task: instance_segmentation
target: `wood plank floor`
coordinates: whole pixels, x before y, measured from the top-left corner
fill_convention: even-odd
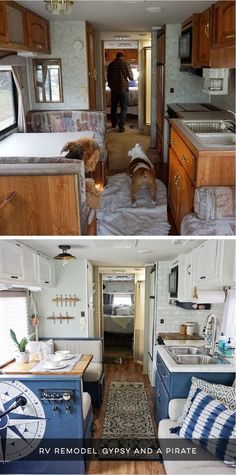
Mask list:
[[[137,363],[131,358],[124,358],[122,364],[105,364],[105,391],[103,403],[100,409],[94,411],[94,420],[96,428],[94,437],[100,437],[102,432],[103,422],[105,414],[106,403],[108,396],[109,384],[113,381],[133,381],[144,382],[147,393],[152,415],[153,424],[156,431],[156,426],[154,420],[153,395],[153,390],[146,374],[145,376],[142,371],[142,365]],[[158,462],[148,461],[100,461],[96,461],[91,461],[88,472],[89,474],[118,475],[149,474],[150,475],[165,475],[164,465]]]

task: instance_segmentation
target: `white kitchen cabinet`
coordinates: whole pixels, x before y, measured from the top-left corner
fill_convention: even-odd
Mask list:
[[[38,279],[37,264],[37,254],[31,249],[25,246],[22,246],[23,261],[24,277],[24,283],[26,283],[30,285],[35,286],[39,285]]]
[[[17,284],[24,281],[24,275],[23,254],[23,250],[20,244],[15,243],[6,241],[2,241],[0,244],[0,278],[1,282],[5,283],[10,281]]]
[[[183,302],[190,302],[192,301],[193,275],[193,253],[192,251],[188,253],[189,254],[179,256],[178,283],[178,292],[177,297],[178,301]]]
[[[194,268],[193,287],[195,286],[199,289],[217,290],[223,286],[230,286],[235,284],[235,240],[214,240],[212,239],[205,242],[194,250]]]
[[[37,255],[38,271],[38,277],[39,285],[43,287],[55,287],[54,262],[53,264],[52,260],[39,254]]]

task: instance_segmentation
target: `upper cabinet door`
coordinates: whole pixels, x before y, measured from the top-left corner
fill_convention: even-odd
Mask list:
[[[39,285],[38,281],[37,264],[37,256],[36,252],[25,246],[22,246],[23,259],[24,279],[24,280],[26,284],[34,286],[35,285]]]
[[[44,286],[45,287],[53,287],[55,286],[54,273],[54,265],[51,259],[38,255],[38,261],[39,281],[40,285]]]
[[[14,2],[7,2],[6,10],[7,16],[8,33],[8,37],[9,47],[11,48],[16,47],[14,48],[20,49],[27,48],[26,20],[25,9],[19,5]]]
[[[0,2],[0,42],[3,43],[7,43],[8,41],[8,36],[7,21],[6,6],[6,2]]]
[[[209,66],[210,62],[210,57],[211,35],[211,15],[212,11],[211,8],[210,8],[205,11],[199,15],[199,48],[198,52],[199,56],[198,55],[199,66]]]
[[[213,47],[219,47],[230,46],[235,44],[235,1],[221,1],[214,5],[213,6]]]
[[[24,273],[23,256],[23,252],[22,248],[19,244],[7,242],[2,242],[0,248],[0,278],[2,282],[9,281],[16,283],[19,281],[24,281]]]
[[[202,285],[209,282],[213,282],[216,280],[217,264],[217,258],[218,244],[217,240],[210,240],[205,242],[200,246],[196,248],[195,253],[195,282],[197,286]]]
[[[26,15],[27,26],[28,42],[28,46],[30,50],[43,52],[46,53],[50,53],[50,45],[49,26],[49,22],[41,17],[27,10]]]

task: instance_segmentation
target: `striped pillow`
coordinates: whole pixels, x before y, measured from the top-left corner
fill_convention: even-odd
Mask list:
[[[199,445],[218,458],[219,458],[232,467],[236,467],[236,435],[235,412],[228,409],[221,403],[202,391],[199,391],[195,397],[191,406],[188,414],[179,433],[179,435],[189,440],[192,440],[195,444]]]

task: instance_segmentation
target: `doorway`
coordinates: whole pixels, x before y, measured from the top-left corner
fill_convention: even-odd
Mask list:
[[[105,275],[103,277],[102,287],[103,285],[103,316],[102,314],[104,333],[104,352],[106,356],[125,357],[133,357],[134,327],[134,323],[135,317],[134,313],[135,305],[135,278],[134,274],[119,275],[115,274]]]

